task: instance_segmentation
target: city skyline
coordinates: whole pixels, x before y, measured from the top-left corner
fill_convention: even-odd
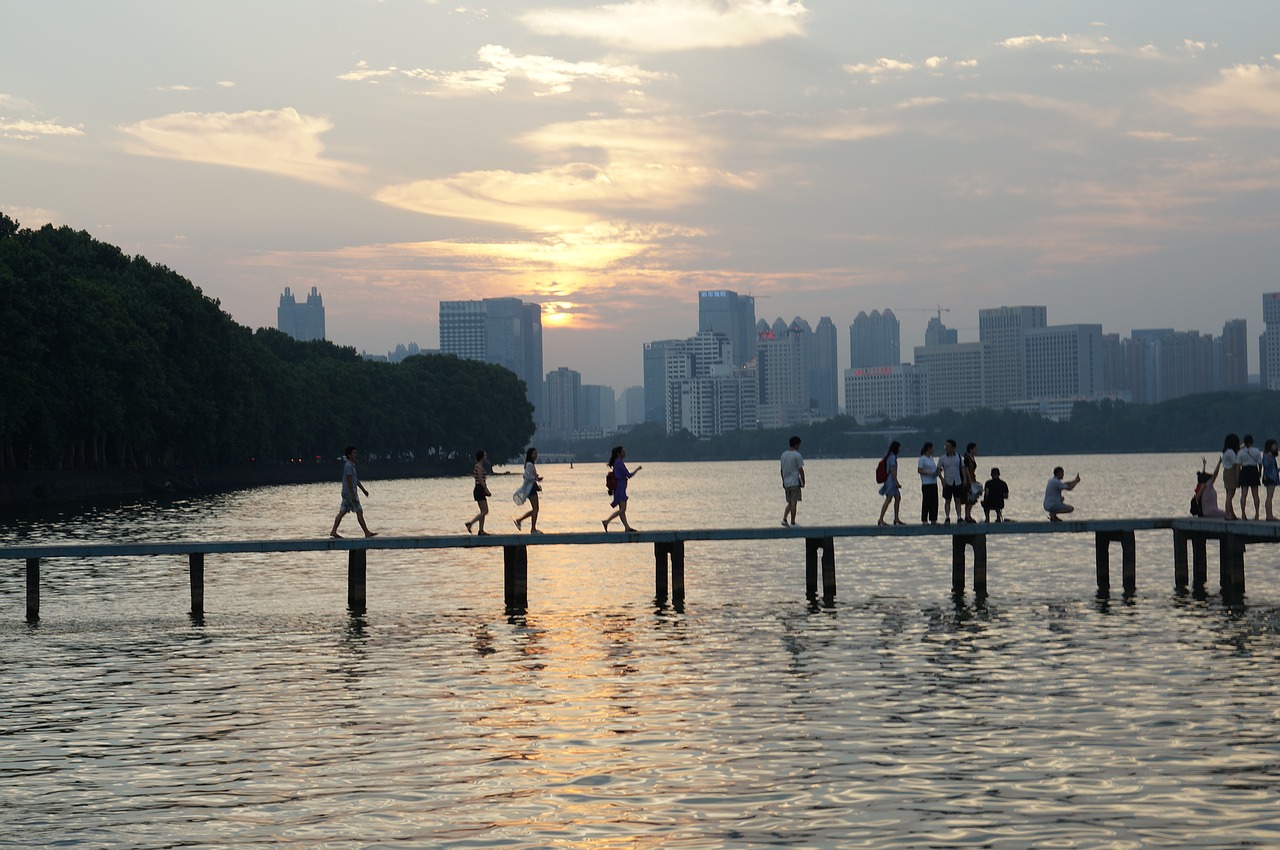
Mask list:
[[[0,210],[25,226],[68,225],[179,271],[244,325],[271,328],[280,290],[324,292],[328,338],[358,350],[385,351],[401,341],[436,349],[439,303],[507,297],[544,305],[546,365],[577,368],[587,384],[639,385],[643,342],[695,334],[698,291],[732,290],[756,299],[758,316],[829,316],[844,329],[861,310],[893,310],[906,348],[919,342],[935,307],[947,309],[962,341],[976,339],[976,306],[1042,304],[1064,325],[1103,321],[1105,333],[1162,325],[1214,333],[1235,317],[1261,328],[1257,294],[1276,290],[1274,234],[1280,222],[1280,161],[1274,155],[1280,122],[1280,6],[1255,0],[1231,4],[988,3],[972,10],[941,0],[872,9],[838,0],[661,0],[498,2],[482,8],[420,0],[335,0],[320,6],[231,2],[208,8],[132,1],[115,5],[16,4],[5,12],[15,38],[0,60]],[[1257,345],[1250,341],[1248,373],[1258,373]]]

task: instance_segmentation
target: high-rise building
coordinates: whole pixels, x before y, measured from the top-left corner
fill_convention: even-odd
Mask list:
[[[684,346],[684,340],[667,339],[643,343],[643,372],[644,406],[643,423],[665,423],[669,394],[668,390],[666,356],[668,348]]]
[[[641,386],[632,386],[625,389],[618,397],[615,417],[618,427],[622,428],[640,424],[646,421],[645,398],[645,388]]]
[[[1103,395],[1104,377],[1102,326],[1098,324],[1078,324],[1032,328],[1024,330],[1025,390],[1021,400],[1074,400],[1099,398]]]
[[[737,430],[754,430],[757,426],[758,389],[756,369],[735,366],[731,361],[732,346],[725,334],[704,329],[693,337],[666,347],[666,383],[668,390],[666,413],[667,433],[672,434],[684,430],[702,439]]]
[[[581,374],[566,367],[561,367],[546,375],[546,397],[545,414],[542,421],[547,432],[559,436],[569,436],[579,429],[578,415],[581,404]]]
[[[1239,389],[1248,386],[1248,352],[1247,323],[1245,319],[1236,319],[1225,322],[1219,345],[1220,355],[1220,386],[1225,389]]]
[[[729,341],[732,347],[732,364],[739,366],[746,365],[755,355],[756,324],[754,298],[748,295],[742,295],[730,290],[699,291],[699,331],[713,331],[723,334]]]
[[[925,333],[925,347],[940,345],[953,345],[958,343],[958,332],[954,329],[949,329],[943,324],[940,315],[930,318]]]
[[[979,310],[979,340],[987,344],[987,362],[985,368],[987,406],[996,409],[1007,407],[1009,403],[1026,398],[1026,380],[1024,334],[1028,330],[1045,327],[1047,323],[1047,308],[1043,306],[998,307]]]
[[[925,414],[945,410],[963,413],[987,406],[984,393],[985,382],[986,344],[981,342],[926,345],[914,349],[915,366],[927,375],[928,397],[923,407]]]
[[[799,424],[810,421],[809,352],[807,325],[802,326],[797,322],[790,326],[782,325],[780,335],[776,322],[774,330],[760,334],[757,342],[758,408],[760,428],[773,428]]]
[[[325,340],[325,314],[322,298],[317,288],[313,286],[304,303],[297,303],[290,287],[285,287],[278,306],[278,329],[296,340],[302,341]]]
[[[1280,389],[1280,292],[1264,293],[1262,299],[1263,320],[1265,328],[1260,337],[1260,370],[1261,388],[1271,390]]]
[[[810,367],[809,390],[813,400],[813,410],[818,417],[828,418],[839,414],[839,378],[837,329],[830,317],[822,316],[813,334]]]
[[[580,392],[577,432],[606,435],[616,432],[615,392],[611,386],[582,384]]]
[[[863,369],[901,365],[900,348],[900,324],[890,308],[882,313],[874,309],[869,316],[865,311],[859,312],[850,327],[850,364],[852,369]]]
[[[861,424],[924,414],[929,391],[928,377],[924,370],[909,364],[846,370],[845,377],[846,414],[856,419]]]
[[[509,369],[526,384],[526,397],[535,409],[536,422],[547,422],[541,414],[543,403],[541,306],[537,304],[525,303],[516,298],[495,298],[476,301],[441,301],[439,307],[440,353],[497,364]]]

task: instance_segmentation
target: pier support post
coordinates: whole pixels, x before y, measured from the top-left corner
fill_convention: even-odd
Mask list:
[[[1207,536],[1200,534],[1191,535],[1192,559],[1192,581],[1193,589],[1203,591],[1207,583]]]
[[[1233,534],[1225,534],[1220,541],[1220,558],[1221,590],[1224,598],[1239,599],[1243,597],[1245,592],[1244,579],[1244,564],[1245,544],[1239,537]]]
[[[527,608],[528,604],[527,595],[527,577],[528,569],[527,546],[523,545],[503,546],[504,570],[504,600],[507,607],[512,608]]]
[[[1099,594],[1108,594],[1110,590],[1109,565],[1109,547],[1111,542],[1119,542],[1122,550],[1122,578],[1125,595],[1133,595],[1136,591],[1136,545],[1134,532],[1130,531],[1095,532],[1096,567],[1098,590]]]
[[[204,614],[204,553],[193,553],[189,553],[189,571],[191,606],[191,615],[200,616]]]
[[[685,592],[684,569],[684,541],[679,540],[668,543],[654,542],[655,566],[655,596],[660,599],[666,599],[668,592],[668,561],[670,565],[670,592],[674,600],[683,599]]]
[[[40,564],[40,558],[27,558],[26,563],[26,619],[33,622],[39,620],[40,596],[40,586],[39,582]]]
[[[821,566],[822,586],[824,599],[833,599],[836,593],[834,542],[833,536],[823,538],[805,538],[806,554],[806,595],[810,598],[816,598],[818,590],[818,582],[819,552],[821,552]]]
[[[1184,532],[1173,530],[1174,554],[1174,568],[1175,590],[1184,592],[1188,585],[1188,535]]]
[[[366,561],[367,550],[361,549],[351,549],[348,555],[348,607],[354,611],[363,612],[366,606]]]
[[[974,569],[974,590],[977,597],[987,596],[987,539],[985,534],[967,535],[954,534],[952,538],[952,592],[961,595],[965,590],[966,583],[965,576],[966,567],[965,558],[965,547],[973,549]]]

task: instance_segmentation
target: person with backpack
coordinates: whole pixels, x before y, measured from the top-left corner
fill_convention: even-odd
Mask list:
[[[642,466],[637,466],[635,470],[628,470],[624,462],[626,455],[624,447],[618,445],[612,449],[610,458],[607,464],[611,470],[606,476],[606,489],[613,498],[611,504],[616,510],[601,522],[605,531],[609,531],[609,523],[616,518],[620,519],[626,532],[637,531],[628,524],[626,513],[628,499],[627,490],[628,481],[641,470]],[[613,480],[611,485],[609,480],[611,476]]]
[[[1218,506],[1218,497],[1215,485],[1223,464],[1220,458],[1212,474],[1205,471],[1207,467],[1207,459],[1202,458],[1202,470],[1197,475],[1197,487],[1192,502],[1192,514],[1208,518],[1228,518],[1227,512]],[[1199,511],[1194,510],[1198,506]]]
[[[899,441],[893,441],[877,467],[876,478],[881,484],[878,492],[885,497],[877,525],[886,526],[885,515],[891,501],[894,508],[894,525],[905,525],[900,516],[901,487],[898,477],[898,454],[901,447]]]

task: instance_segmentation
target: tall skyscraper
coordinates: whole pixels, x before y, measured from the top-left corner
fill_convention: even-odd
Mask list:
[[[525,382],[527,399],[535,407],[535,421],[543,422],[542,334],[540,305],[522,302],[515,298],[496,298],[477,301],[441,301],[439,307],[440,353],[497,364],[509,369]]]
[[[979,340],[987,344],[988,361],[985,367],[987,386],[985,394],[988,407],[998,409],[1006,407],[1012,402],[1026,399],[1026,380],[1024,334],[1028,330],[1045,327],[1047,323],[1047,308],[1043,306],[1025,306],[1009,307],[998,307],[979,310]]]
[[[730,290],[699,291],[699,331],[713,331],[723,334],[729,341],[732,347],[732,364],[742,366],[755,357],[756,324],[754,298],[748,295],[742,295]]]
[[[930,318],[926,329],[924,346],[928,347],[938,345],[953,345],[958,343],[958,332],[954,329],[949,329],[943,324],[940,315]]]
[[[1098,324],[1079,324],[1028,329],[1024,333],[1026,382],[1023,399],[1034,400],[1057,399],[1073,400],[1099,397],[1103,394],[1104,366],[1102,326]]]
[[[1280,389],[1280,292],[1264,293],[1262,299],[1263,318],[1265,329],[1260,338],[1260,375],[1262,388],[1270,390]]]
[[[1235,319],[1225,322],[1220,342],[1221,386],[1225,389],[1239,389],[1248,386],[1248,349],[1247,324],[1245,319]]]
[[[759,383],[759,398],[758,409],[761,428],[783,427],[808,422],[810,417],[809,362],[809,336],[798,322],[789,327],[783,326],[781,335],[775,330],[760,334],[757,345],[757,367]]]
[[[278,306],[278,329],[298,341],[325,340],[325,313],[322,300],[317,288],[313,286],[304,303],[298,304],[289,287],[285,287]]]
[[[821,317],[812,337],[812,355],[810,363],[810,393],[813,399],[815,414],[820,417],[831,417],[839,414],[839,378],[837,329],[830,317]]]
[[[901,365],[900,346],[900,324],[890,308],[882,313],[874,309],[869,316],[865,311],[859,312],[850,328],[850,361],[852,369],[861,369],[896,366]]]
[[[560,436],[569,436],[579,429],[579,421],[578,416],[581,405],[581,373],[566,367],[561,367],[546,375],[546,405],[543,423],[548,432]]]
[[[684,340],[667,339],[643,343],[644,423],[665,423],[668,403],[667,352],[669,348],[684,346]]]

